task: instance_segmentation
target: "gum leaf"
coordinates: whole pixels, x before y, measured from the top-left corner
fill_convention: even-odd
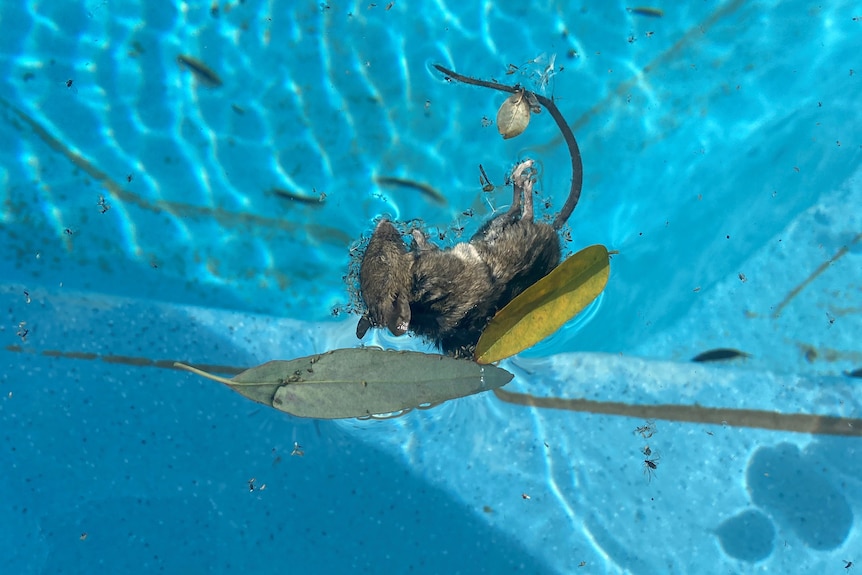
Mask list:
[[[606,247],[594,244],[571,256],[549,274],[516,297],[495,315],[483,332],[476,346],[475,358],[478,363],[487,364],[507,358],[529,348],[555,332],[594,300],[605,287],[609,274],[609,257]]]
[[[219,377],[182,364],[176,366],[221,383],[252,400],[299,417],[327,419],[351,418],[390,413],[429,404],[433,404],[501,387],[512,379],[512,374],[494,366],[481,366],[469,360],[459,360],[444,356],[404,351],[387,351],[374,348],[337,349],[323,354],[291,360],[276,360],[249,369],[230,379]]]
[[[530,105],[523,91],[513,94],[504,101],[498,111],[496,121],[499,133],[506,139],[513,138],[523,133],[529,123],[530,117]]]

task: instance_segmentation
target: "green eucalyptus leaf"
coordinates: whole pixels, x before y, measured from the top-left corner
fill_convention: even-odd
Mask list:
[[[477,344],[474,356],[478,363],[485,364],[499,361],[527,349],[555,332],[594,300],[605,287],[609,274],[609,257],[606,247],[594,244],[571,256],[549,274],[520,294],[495,315],[483,332]]]
[[[374,348],[337,349],[323,354],[291,360],[271,361],[243,372],[231,379],[218,377],[181,364],[177,366],[222,383],[250,399],[300,417],[328,419],[349,418],[389,413],[444,401],[500,387],[512,380],[512,374],[494,366],[482,366],[468,360],[460,360],[440,355],[403,351],[387,351]]]
[[[529,123],[531,110],[531,106],[524,92],[517,92],[507,98],[498,110],[496,121],[499,133],[506,139],[515,137],[523,133]]]

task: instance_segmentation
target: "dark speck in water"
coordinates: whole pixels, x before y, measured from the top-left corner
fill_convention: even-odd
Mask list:
[[[210,88],[215,88],[220,86],[224,83],[215,71],[201,61],[193,57],[181,54],[177,58],[177,62],[182,66],[190,70],[193,74],[196,80],[203,85]]]
[[[281,198],[310,205],[319,205],[323,203],[325,199],[325,194],[315,195],[309,195],[294,191],[280,188],[272,188],[269,192]]]
[[[735,349],[723,348],[709,350],[695,356],[691,361],[696,362],[706,362],[730,360],[742,357],[751,357],[750,354]]]
[[[650,7],[636,7],[627,9],[633,14],[643,16],[659,18],[663,17],[663,10],[658,8]]]

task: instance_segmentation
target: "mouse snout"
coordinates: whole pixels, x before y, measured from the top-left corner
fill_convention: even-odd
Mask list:
[[[395,336],[399,336],[403,335],[407,332],[409,327],[405,321],[396,325],[389,325],[389,331]]]
[[[407,331],[405,327],[399,326],[395,326],[395,329],[390,328],[390,333],[395,336],[398,337],[404,335]]]

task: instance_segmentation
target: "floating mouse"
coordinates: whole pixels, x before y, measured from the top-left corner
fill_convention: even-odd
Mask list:
[[[583,175],[580,154],[574,136],[552,100],[522,89],[463,76],[440,66],[434,66],[450,79],[512,93],[521,93],[537,101],[548,110],[562,132],[571,156],[573,175],[569,196],[552,225],[534,221],[533,190],[535,172],[533,160],[528,159],[517,165],[512,172],[513,202],[509,210],[485,223],[469,241],[444,250],[430,242],[421,230],[413,229],[410,247],[404,242],[402,235],[390,221],[382,219],[375,229],[362,258],[359,271],[360,294],[366,308],[357,325],[356,334],[361,340],[371,327],[384,327],[397,337],[409,331],[434,341],[445,354],[457,357],[472,357],[477,341],[492,317],[515,297],[553,270],[560,263],[561,253],[558,232],[572,213],[580,195]]]
[[[357,326],[357,337],[362,338],[370,327],[386,327],[394,335],[399,336],[409,331],[431,339],[446,353],[458,357],[471,357],[481,333],[498,310],[557,266],[561,257],[560,241],[555,226],[533,220],[533,161],[528,159],[517,166],[511,175],[514,191],[512,206],[509,210],[485,223],[468,242],[459,243],[446,250],[429,242],[422,231],[414,228],[410,247],[403,241],[401,233],[386,218],[378,222],[362,260],[359,274],[361,295],[367,307]]]

